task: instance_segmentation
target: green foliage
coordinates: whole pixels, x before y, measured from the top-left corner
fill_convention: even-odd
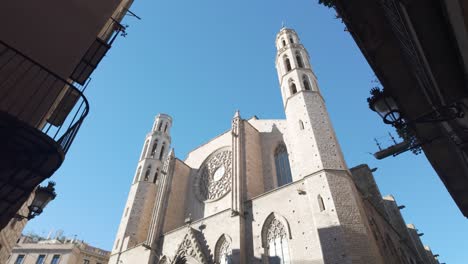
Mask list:
[[[327,7],[332,8],[335,6],[335,0],[319,0],[319,4],[321,4]]]
[[[421,145],[420,144],[416,137],[414,132],[412,128],[406,124],[405,125],[404,123],[397,126],[396,127],[397,132],[400,137],[401,138],[405,141],[410,143],[410,150],[416,155],[420,154],[422,151]]]

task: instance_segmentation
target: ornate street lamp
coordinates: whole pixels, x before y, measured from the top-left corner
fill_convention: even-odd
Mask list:
[[[399,110],[394,99],[388,95],[377,87],[371,88],[371,96],[367,100],[369,104],[370,109],[378,113],[386,124],[390,124],[396,127],[402,124],[402,118]]]
[[[28,207],[29,212],[27,216],[23,216],[18,214],[14,217],[20,219],[25,219],[30,220],[37,216],[41,214],[48,203],[56,197],[55,188],[55,182],[48,182],[48,184],[46,187],[40,186],[35,190],[34,198],[32,202]]]

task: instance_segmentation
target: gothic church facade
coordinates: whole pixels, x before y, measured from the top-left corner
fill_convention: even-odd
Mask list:
[[[176,263],[206,264],[215,263],[438,263],[422,245],[416,231],[412,232],[404,222],[392,197],[382,198],[369,168],[365,164],[349,170],[346,165],[306,50],[294,30],[282,27],[276,38],[277,55],[276,62],[286,120],[243,119],[238,111],[234,116],[229,130],[190,152],[184,161],[176,158],[170,146],[171,117],[164,114],[157,115],[152,129],[146,138],[117,234],[109,263],[171,264]]]

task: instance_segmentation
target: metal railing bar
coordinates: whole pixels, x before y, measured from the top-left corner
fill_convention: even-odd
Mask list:
[[[25,104],[19,109],[23,109],[18,113],[19,118],[21,116],[26,108],[27,105],[33,97],[37,92],[39,89],[39,87],[37,87],[33,94],[30,95],[26,101],[25,99]],[[37,77],[40,73],[41,71],[40,66],[38,70],[34,76],[30,78],[31,81]],[[23,94],[18,95],[20,96]]]
[[[44,101],[47,96],[48,98],[49,92],[50,94],[51,89],[48,89],[48,93],[47,91],[46,96],[43,96],[39,103],[38,103],[36,107],[32,113],[35,113],[37,111]],[[38,121],[37,120],[36,126],[40,125],[40,122],[42,122],[44,118],[45,115],[49,113],[45,111],[43,112],[45,112]],[[57,80],[56,78],[53,82],[52,87],[57,81]],[[55,101],[54,99],[53,101]]]
[[[12,74],[8,74],[8,77],[4,80],[0,86],[0,88],[3,88],[11,78],[13,78],[14,75]],[[3,100],[7,99],[8,93],[12,91],[12,89],[7,89],[7,93],[5,94],[0,102],[3,102]],[[18,68],[22,65],[26,60],[27,62],[26,58],[22,58],[24,59],[15,67]]]
[[[32,94],[30,98],[31,100],[37,93],[47,80],[49,77],[48,73],[47,75],[46,73],[45,77],[40,83],[37,87],[34,93],[33,92],[33,96]],[[35,112],[31,112],[31,115],[27,117],[31,118],[32,116]],[[42,70],[43,69],[40,69],[40,73]],[[21,112],[20,115],[22,114]]]

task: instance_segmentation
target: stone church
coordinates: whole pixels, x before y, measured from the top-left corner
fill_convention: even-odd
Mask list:
[[[294,29],[282,28],[276,37],[276,63],[286,119],[264,120],[256,118],[244,119],[236,112],[229,130],[190,152],[185,160],[178,159],[171,148],[171,135],[172,118],[164,114],[158,115],[150,132],[147,136],[139,159],[110,258],[109,264],[159,264],[188,263],[192,264],[277,263],[439,263],[428,248],[422,245],[416,227],[405,223],[399,211],[399,207],[391,196],[382,198],[369,167],[363,164],[349,170],[344,159],[306,50]]]

